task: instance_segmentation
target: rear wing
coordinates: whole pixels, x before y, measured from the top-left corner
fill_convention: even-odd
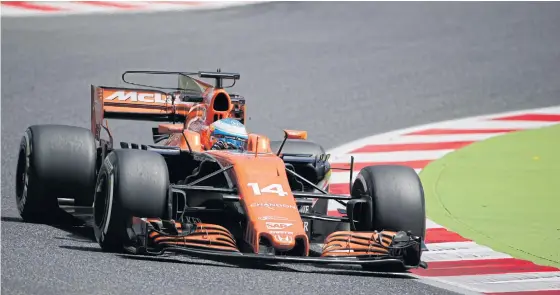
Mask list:
[[[174,99],[171,95],[159,90],[96,86],[91,84],[91,130],[97,140],[100,140],[100,133],[104,119],[115,119],[136,120],[162,122],[184,122],[186,117],[194,103]]]

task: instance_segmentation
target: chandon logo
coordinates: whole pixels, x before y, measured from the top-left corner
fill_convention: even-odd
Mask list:
[[[297,206],[293,205],[282,204],[268,203],[253,203],[249,206],[254,207],[265,207],[272,210],[275,210],[275,208],[279,208],[298,209]]]

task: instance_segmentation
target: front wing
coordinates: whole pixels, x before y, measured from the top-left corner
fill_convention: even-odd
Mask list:
[[[277,263],[332,264],[360,265],[365,266],[374,265],[379,266],[386,265],[401,266],[406,269],[422,267],[426,268],[427,264],[420,260],[422,243],[420,239],[405,232],[393,232],[389,231],[371,232],[338,231],[331,234],[325,239],[321,255],[317,257],[305,256],[290,256],[267,254],[241,253],[233,236],[226,228],[219,225],[201,223],[189,224],[163,220],[138,218],[133,225],[134,234],[130,236],[135,243],[125,249],[132,254],[153,255],[161,255],[167,252],[181,253],[188,256],[232,263],[240,263],[257,260],[261,262]]]

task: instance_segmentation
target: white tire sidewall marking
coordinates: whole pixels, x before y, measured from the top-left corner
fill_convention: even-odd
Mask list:
[[[25,154],[25,173],[24,171],[25,176],[22,194],[19,206],[17,207],[20,207],[20,211],[23,211],[23,205],[24,207],[27,200],[28,188],[29,176],[30,162],[30,158],[32,150],[30,136],[30,130],[27,130],[24,134],[24,138],[26,143]]]
[[[107,202],[109,202],[108,205],[107,215],[106,220],[104,224],[102,232],[104,236],[108,231],[112,213],[113,198],[114,190],[114,173],[115,172],[111,171],[108,176],[109,196]]]

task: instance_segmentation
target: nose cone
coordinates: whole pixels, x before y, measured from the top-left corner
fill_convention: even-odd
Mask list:
[[[263,194],[244,195],[243,200],[246,203],[248,223],[247,235],[251,244],[257,253],[261,239],[266,239],[273,248],[281,252],[285,252],[293,249],[299,241],[307,248],[308,240],[297,206],[291,192],[284,196],[271,196],[263,197]]]
[[[274,154],[239,154],[235,156],[231,154],[231,161],[234,165],[234,175],[241,201],[246,213],[247,225],[244,238],[252,247],[255,253],[258,253],[261,239],[267,239],[270,245],[277,250],[283,252],[292,250],[297,245],[302,243],[304,255],[308,255],[308,238],[286,175],[284,162]]]

